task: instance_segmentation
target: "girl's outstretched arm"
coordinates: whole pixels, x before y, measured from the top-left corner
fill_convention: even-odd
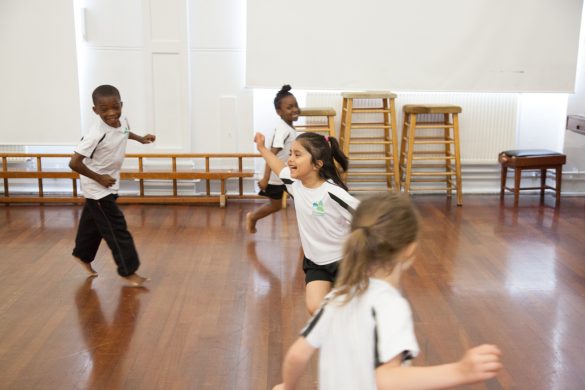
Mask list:
[[[257,149],[265,160],[268,165],[272,171],[279,175],[282,169],[287,165],[283,162],[273,153],[265,145],[265,136],[261,133],[256,132],[254,139],[255,144],[256,142]]]
[[[500,360],[501,351],[495,345],[482,345],[468,350],[461,360],[453,363],[435,366],[417,367],[400,366],[400,356],[376,369],[376,378],[378,389],[404,389],[409,390],[432,389],[445,389],[465,384],[469,384],[487,380],[495,377],[502,366]]]
[[[283,377],[284,383],[275,386],[273,390],[293,390],[297,388],[298,382],[306,368],[309,361],[316,349],[309,344],[303,337],[299,337],[289,349],[285,357],[282,370],[283,370]]]

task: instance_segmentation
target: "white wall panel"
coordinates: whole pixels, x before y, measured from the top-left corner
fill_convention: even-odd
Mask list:
[[[176,69],[181,67],[182,58],[177,55],[172,55],[153,55],[152,61],[153,69],[154,127],[156,130],[157,139],[156,143],[157,149],[176,149],[180,150],[184,147],[188,145],[188,138],[184,132],[185,124],[183,119],[186,115],[182,105],[177,103],[181,100],[180,92],[183,87],[182,83],[183,77]]]
[[[2,51],[0,68],[0,144],[53,145],[76,143],[79,139],[80,115],[79,88],[77,74],[75,31],[73,2],[69,0],[56,0],[52,1],[38,0],[1,0],[0,5],[0,47]]]

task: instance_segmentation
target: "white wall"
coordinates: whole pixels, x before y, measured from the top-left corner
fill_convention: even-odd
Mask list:
[[[245,66],[246,2],[239,0],[126,0],[122,2],[114,0],[75,0],[76,9],[85,8],[85,41],[78,30],[79,67],[80,71],[79,83],[81,107],[81,128],[85,128],[95,116],[91,111],[90,93],[96,86],[107,82],[120,88],[124,102],[124,109],[136,133],[155,132],[161,141],[149,146],[130,143],[129,151],[218,152],[254,152],[252,137],[254,130],[271,131],[275,118],[272,102],[275,90],[270,90],[255,96],[245,85]],[[553,95],[518,94],[517,147],[563,149],[564,123],[568,103],[569,111],[583,114],[584,101],[584,77],[580,73],[575,95]],[[493,189],[497,184],[497,162],[487,166],[489,185],[476,187]],[[585,68],[582,49],[578,68]],[[312,34],[319,34],[319,25],[311,26]],[[74,145],[82,132],[78,131],[70,145]],[[471,183],[465,189],[471,191],[476,185]]]

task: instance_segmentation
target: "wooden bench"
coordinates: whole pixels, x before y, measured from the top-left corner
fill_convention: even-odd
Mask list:
[[[127,161],[134,159],[137,163],[137,169],[123,169],[120,174],[120,180],[137,180],[139,184],[139,193],[135,196],[120,196],[118,203],[211,203],[218,202],[221,207],[225,206],[228,198],[242,199],[249,198],[259,198],[256,194],[244,195],[243,184],[244,179],[254,177],[254,170],[244,169],[244,159],[253,159],[261,156],[257,154],[207,154],[195,153],[193,154],[126,154]],[[4,194],[0,198],[0,203],[78,203],[83,202],[84,198],[78,195],[77,186],[79,174],[70,170],[48,170],[43,168],[43,160],[51,158],[70,158],[71,154],[44,154],[4,153],[0,156],[2,160],[2,169],[0,176],[4,183]],[[46,196],[43,186],[43,179],[72,179],[72,188],[71,195],[57,196]],[[37,179],[38,195],[34,196],[10,195],[9,179]],[[187,196],[178,194],[178,180],[206,180],[206,194]],[[149,180],[167,180],[172,181],[172,195],[166,196],[145,195],[145,182]],[[25,160],[32,159],[36,161],[36,169],[14,170],[8,170],[8,159],[16,159]],[[186,160],[202,160],[203,165],[202,169],[190,169],[178,170],[177,161]],[[145,169],[145,160],[157,159],[171,164],[170,169]],[[211,167],[213,160],[220,161],[233,160],[238,161],[233,169],[229,168],[219,169]],[[226,182],[230,179],[239,179],[239,193],[227,193]],[[220,193],[211,193],[211,184],[214,180],[220,182]]]
[[[543,149],[531,149],[529,150],[512,150],[501,152],[498,157],[501,167],[500,199],[503,201],[505,191],[513,192],[514,196],[514,207],[518,207],[519,197],[520,190],[540,190],[540,198],[543,203],[545,190],[549,189],[555,191],[555,208],[560,205],[562,177],[562,168],[566,161],[566,155],[554,151]],[[521,187],[522,170],[540,170],[540,186],[536,187]],[[508,168],[514,169],[514,188],[507,187],[507,172]],[[547,175],[548,169],[555,170],[555,187],[546,184]]]

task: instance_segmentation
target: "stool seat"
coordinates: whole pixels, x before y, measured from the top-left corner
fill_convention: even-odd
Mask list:
[[[359,92],[342,92],[341,94],[343,98],[352,99],[394,99],[398,96],[392,92],[386,91],[361,91]]]
[[[309,108],[301,108],[300,111],[300,116],[334,116],[336,115],[336,110],[330,107],[311,107]]]
[[[449,105],[416,104],[410,105],[403,105],[403,112],[409,114],[446,114],[461,113],[462,111],[461,106]]]
[[[518,206],[519,195],[519,191],[524,190],[540,190],[541,200],[544,201],[544,190],[549,189],[554,190],[556,195],[555,207],[559,205],[560,201],[562,177],[562,167],[566,162],[566,155],[561,153],[545,149],[527,149],[523,150],[510,150],[502,152],[498,155],[498,160],[501,165],[501,181],[500,196],[503,201],[505,189],[514,193],[514,206]],[[541,170],[541,182],[539,187],[520,187],[522,170]],[[514,188],[510,188],[506,186],[508,168],[512,168],[516,171],[514,177],[515,181]],[[547,173],[548,169],[554,169],[556,185],[553,187],[546,184]]]

